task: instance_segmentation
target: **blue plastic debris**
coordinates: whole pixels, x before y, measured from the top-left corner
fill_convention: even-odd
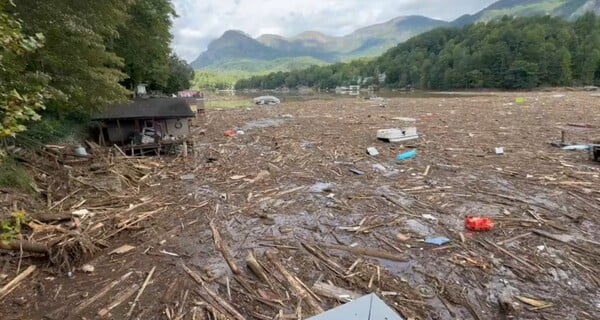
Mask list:
[[[401,161],[406,160],[413,158],[417,155],[417,151],[416,150],[412,150],[398,155],[396,158],[397,161]]]
[[[430,244],[436,245],[440,246],[448,243],[451,240],[445,237],[428,237],[427,239],[426,237],[425,243]]]

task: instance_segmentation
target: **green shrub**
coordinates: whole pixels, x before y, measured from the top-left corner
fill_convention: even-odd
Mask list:
[[[23,167],[19,165],[13,160],[8,158],[2,159],[0,157],[0,187],[16,189],[25,192],[30,192],[33,190],[32,186],[33,180],[27,171]]]

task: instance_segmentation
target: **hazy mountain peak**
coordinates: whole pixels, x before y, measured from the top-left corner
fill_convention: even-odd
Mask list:
[[[255,59],[260,59],[262,65],[270,63],[262,60],[285,58],[287,63],[296,67],[302,66],[302,63],[294,64],[293,59],[299,58],[305,63],[331,63],[380,54],[415,35],[443,26],[461,26],[476,22],[486,22],[507,15],[513,16],[552,15],[570,19],[589,11],[600,13],[600,0],[501,0],[472,15],[465,15],[452,22],[448,22],[417,15],[400,16],[385,22],[364,27],[342,37],[331,36],[315,31],[306,31],[289,38],[273,34],[265,34],[255,39],[240,30],[228,30],[219,38],[210,43],[207,51],[203,52],[191,65],[195,68],[210,68],[217,65],[235,66],[236,70],[246,70],[249,63],[255,66],[259,64]]]

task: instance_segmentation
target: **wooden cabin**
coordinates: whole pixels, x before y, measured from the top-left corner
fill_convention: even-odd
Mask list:
[[[146,99],[138,99],[127,103],[108,106],[104,111],[96,115],[92,119],[101,122],[102,136],[109,144],[132,145],[142,145],[173,141],[184,141],[190,133],[190,122],[195,116],[187,99],[177,98],[148,98]]]

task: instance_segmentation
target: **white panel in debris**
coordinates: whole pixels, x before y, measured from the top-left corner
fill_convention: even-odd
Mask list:
[[[310,318],[307,320],[404,320],[398,314],[387,305],[375,294],[370,294],[355,300],[316,316]]]
[[[377,139],[387,140],[390,142],[400,142],[414,139],[418,138],[418,135],[416,127],[406,127],[404,128],[398,128],[386,129],[378,130],[377,135]]]

